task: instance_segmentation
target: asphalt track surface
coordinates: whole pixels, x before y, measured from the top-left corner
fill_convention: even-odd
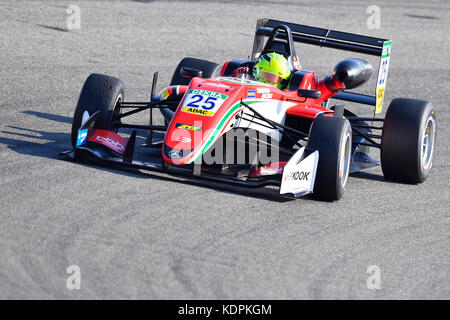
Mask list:
[[[56,298],[240,299],[450,299],[450,193],[448,92],[450,80],[449,59],[450,2],[446,1],[406,2],[370,1],[381,8],[381,29],[369,30],[366,25],[368,4],[358,1],[270,1],[194,1],[190,2],[100,1],[78,1],[81,11],[81,30],[66,31],[68,1],[0,1],[0,106],[0,299]],[[397,96],[427,99],[435,103],[438,120],[438,140],[433,170],[428,180],[419,186],[386,182],[379,167],[350,177],[345,196],[339,202],[325,203],[308,198],[292,200],[279,197],[277,189],[249,190],[175,178],[163,174],[123,171],[61,160],[57,153],[70,148],[69,135],[74,108],[84,80],[92,71],[120,77],[125,83],[127,100],[149,100],[152,72],[160,71],[159,90],[168,83],[177,63],[187,55],[223,63],[230,58],[245,58],[250,54],[256,20],[265,17],[394,39],[386,102]],[[297,48],[303,67],[327,75],[340,58],[351,57],[351,53],[302,46]],[[71,264],[81,267],[81,290],[66,289],[67,269]],[[367,289],[367,268],[372,265],[381,267],[381,290]]]

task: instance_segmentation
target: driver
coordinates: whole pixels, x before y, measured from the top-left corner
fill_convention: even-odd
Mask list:
[[[288,86],[292,71],[289,63],[287,59],[282,55],[274,52],[270,52],[262,55],[258,58],[257,62],[253,68],[253,75],[256,79],[258,81],[265,83],[270,84],[278,88],[278,89],[285,90]],[[233,72],[234,77],[240,77],[245,74],[249,74],[249,67],[240,67]]]

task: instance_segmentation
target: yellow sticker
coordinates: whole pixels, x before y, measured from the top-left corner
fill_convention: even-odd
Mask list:
[[[187,130],[196,131],[201,131],[202,129],[202,127],[195,126],[183,124],[178,123],[177,125],[176,123],[176,128],[187,129]]]
[[[209,116],[213,116],[214,114],[214,112],[205,110],[198,108],[188,107],[184,107],[183,106],[182,111],[190,113],[202,115]]]
[[[377,88],[376,93],[377,94],[376,101],[376,113],[380,113],[382,110],[382,105],[384,97],[385,87],[379,87],[381,88]]]
[[[167,99],[169,95],[168,89],[165,89],[163,92],[163,94],[165,97]]]

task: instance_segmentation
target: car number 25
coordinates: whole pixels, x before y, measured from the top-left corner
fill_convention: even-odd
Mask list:
[[[183,103],[182,111],[190,113],[197,114],[205,116],[213,116],[227,98],[227,95],[207,90],[191,89],[187,94],[185,99]]]
[[[187,107],[200,108],[204,109],[205,110],[212,110],[216,106],[217,98],[215,97],[208,96],[197,94],[196,95],[192,95],[190,98],[190,102],[186,105]]]

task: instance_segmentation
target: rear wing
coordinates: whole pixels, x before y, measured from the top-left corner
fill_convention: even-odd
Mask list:
[[[273,29],[280,25],[286,25],[291,29],[292,35],[292,39],[296,42],[343,50],[376,56],[380,57],[376,90],[374,96],[366,95],[345,91],[338,94],[332,98],[375,106],[375,113],[380,113],[382,109],[392,44],[391,40],[384,39],[343,32],[327,29],[314,27],[265,18],[257,20],[255,35],[251,59],[256,61],[263,49],[265,38],[271,35]],[[287,39],[287,35],[285,31],[280,31],[277,37],[283,39]]]

